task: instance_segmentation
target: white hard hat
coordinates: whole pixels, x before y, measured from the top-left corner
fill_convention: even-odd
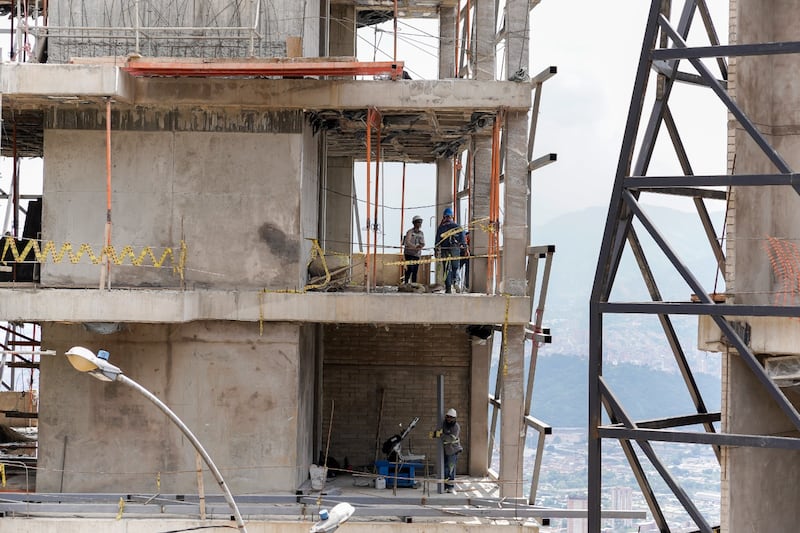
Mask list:
[[[412,222],[418,222],[416,221],[422,222],[423,220],[423,218],[422,217],[417,215],[413,217]]]
[[[455,418],[457,417],[457,413],[455,409],[451,408],[446,412],[446,416],[452,417]]]

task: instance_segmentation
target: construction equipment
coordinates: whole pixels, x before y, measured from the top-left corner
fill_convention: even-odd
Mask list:
[[[386,454],[388,462],[403,462],[409,460],[424,460],[424,455],[415,455],[409,454],[405,456],[403,455],[401,446],[402,442],[414,428],[419,420],[419,417],[415,417],[403,431],[401,434],[395,434],[384,442],[382,446],[382,451]]]
[[[386,456],[386,460],[378,460],[375,464],[378,475],[387,478],[387,486],[408,487],[416,487],[415,475],[416,469],[424,467],[425,455],[402,453],[402,442],[414,428],[419,420],[419,417],[415,417],[403,431],[402,433],[393,435],[382,444],[382,451]]]

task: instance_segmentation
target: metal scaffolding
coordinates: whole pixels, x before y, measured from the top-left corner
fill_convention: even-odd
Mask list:
[[[744,331],[734,322],[742,316],[800,317],[800,306],[742,305],[710,293],[678,255],[638,199],[643,192],[693,198],[699,218],[708,235],[713,259],[724,269],[725,258],[721,245],[714,237],[705,201],[726,199],[732,187],[782,185],[800,192],[794,172],[727,91],[728,71],[726,57],[799,53],[800,42],[720,45],[705,0],[686,0],[681,11],[672,11],[670,2],[652,0],[646,27],[590,301],[589,436],[589,531],[601,531],[603,440],[613,439],[619,441],[660,532],[671,530],[642,463],[650,463],[702,533],[715,530],[655,451],[654,442],[690,443],[711,446],[719,454],[719,448],[729,446],[764,448],[800,449],[800,438],[782,436],[724,433],[716,426],[722,413],[708,411],[672,322],[672,315],[706,316],[712,319],[732,348],[731,357],[739,357],[749,368],[767,393],[780,407],[795,428],[800,429],[800,415],[781,389],[770,379],[751,348]],[[603,375],[604,337],[604,317],[619,314],[637,314],[657,317],[694,406],[694,411],[679,417],[641,421],[633,420]],[[676,81],[707,88],[717,96],[739,128],[751,138],[778,170],[771,174],[712,175],[695,175],[668,103]],[[693,299],[676,303],[663,300],[633,222],[640,224],[693,293]],[[632,251],[651,299],[647,301],[611,301],[612,288],[620,281],[619,266],[624,249]],[[664,128],[669,135],[683,175],[647,175],[659,132]],[[693,23],[704,25],[708,46],[688,46],[686,40]],[[696,71],[690,73],[678,69],[685,59]],[[655,94],[648,116],[645,111],[646,97]],[[602,423],[604,409],[610,423]],[[654,72],[657,83],[648,84]],[[658,396],[648,401],[659,402]]]

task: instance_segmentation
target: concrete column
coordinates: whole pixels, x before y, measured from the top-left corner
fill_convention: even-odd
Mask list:
[[[523,467],[524,435],[522,422],[524,414],[524,383],[523,379],[524,345],[524,326],[508,326],[505,333],[507,337],[506,344],[507,348],[504,369],[498,370],[505,372],[503,380],[502,393],[502,408],[500,446],[500,468],[499,475],[502,498],[523,498]]]
[[[504,169],[504,214],[502,251],[502,292],[511,295],[524,295],[526,291],[526,258],[528,214],[527,209],[527,139],[528,121],[526,112],[514,111],[506,115],[506,149]],[[506,364],[502,395],[501,448],[500,476],[502,497],[522,498],[524,434],[523,427],[524,405],[524,326],[507,327],[504,343],[507,347]],[[528,72],[528,0],[508,0],[506,4],[506,71],[509,76],[521,68]]]
[[[509,77],[522,68],[527,73],[529,69],[529,17],[529,0],[506,0],[506,53],[505,57],[506,65],[506,76]]]
[[[528,234],[527,189],[527,135],[528,121],[526,112],[509,112],[506,117],[507,148],[504,175],[504,213],[502,253],[502,292],[517,296],[526,294],[526,253]]]
[[[487,400],[489,392],[488,376],[490,372],[491,352],[491,340],[483,341],[473,338],[472,343],[471,373],[470,381],[469,460],[469,475],[477,477],[486,475],[489,466],[488,461],[488,439]]]
[[[331,4],[330,9],[329,34],[330,34],[329,47],[329,56],[356,57],[356,45],[355,6],[351,5]]]
[[[494,2],[478,1],[475,8],[474,31],[477,70],[473,73],[477,80],[494,80],[496,59],[495,48],[495,17]],[[484,219],[489,216],[492,142],[491,135],[475,137],[474,154],[473,180],[471,184],[471,194],[472,216],[473,220]],[[472,259],[471,268],[471,292],[487,292],[487,258]],[[489,237],[487,232],[475,225],[471,233],[471,239],[474,255],[480,256],[487,254]]]
[[[325,186],[323,190],[324,200],[324,250],[348,254],[351,250],[353,177],[353,157],[329,157],[327,161]],[[330,9],[328,55],[333,56],[356,57],[356,44],[355,5],[330,4]]]
[[[473,220],[485,220],[489,216],[490,206],[490,197],[491,159],[492,143],[491,136],[480,136],[475,139],[473,154],[473,173],[470,200]],[[477,256],[471,262],[471,292],[484,294],[487,290],[487,274],[488,264],[486,256],[488,249],[489,235],[485,230],[485,222],[481,225],[473,225],[470,236],[473,255]]]
[[[482,0],[476,2],[473,23],[473,36],[475,40],[473,48],[475,52],[473,78],[479,80],[495,80],[496,55],[495,50],[496,29],[495,10],[495,2]]]
[[[439,71],[438,75],[439,79],[453,78],[455,75],[455,70],[456,58],[455,60],[456,24],[457,8],[453,7],[441,6],[439,13]]]
[[[778,303],[794,296],[783,293],[781,274],[771,267],[766,237],[776,237],[784,243],[796,243],[800,236],[800,197],[790,187],[735,188],[729,237],[729,260],[728,286],[733,287],[736,303],[756,305]],[[793,530],[800,519],[800,509],[795,503],[800,497],[800,488],[795,481],[800,474],[800,451],[740,447],[728,449],[723,456],[722,502],[724,531],[764,530],[765,524],[772,530]],[[733,84],[737,103],[793,169],[800,168],[800,86],[796,74],[800,66],[800,58],[795,55],[736,57]],[[723,394],[727,401],[723,406],[723,430],[732,433],[767,435],[797,434],[796,430],[738,355],[732,351],[727,360]],[[800,16],[793,2],[777,1],[739,0],[732,3],[731,34],[740,44],[800,40]],[[741,127],[734,123],[735,174],[779,172]],[[797,396],[790,393],[789,398],[798,406]]]
[[[349,253],[351,249],[352,214],[353,160],[348,157],[329,157],[327,162],[325,186],[323,190],[325,211],[324,216],[324,241],[323,248],[327,251]]]

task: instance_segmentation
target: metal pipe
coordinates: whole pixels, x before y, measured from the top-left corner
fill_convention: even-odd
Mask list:
[[[441,429],[443,427],[444,419],[444,375],[437,375],[437,429]],[[436,466],[438,479],[437,486],[437,493],[443,493],[443,481],[445,476],[444,453],[444,448],[440,441],[438,448],[437,462]]]

